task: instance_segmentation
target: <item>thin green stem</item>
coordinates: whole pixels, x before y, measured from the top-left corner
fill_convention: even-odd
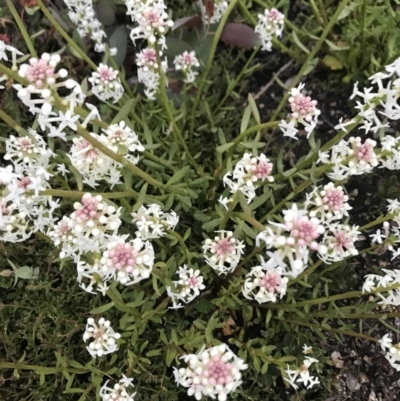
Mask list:
[[[360,62],[363,57],[365,49],[365,27],[367,12],[367,0],[363,0],[361,11],[360,31],[361,35],[360,45],[359,54]]]
[[[97,66],[87,55],[74,41],[61,26],[51,14],[47,9],[42,0],[36,0],[39,7],[48,20],[49,20],[56,30],[66,41],[80,56],[93,70],[97,70]]]
[[[88,191],[74,191],[54,189],[49,189],[38,192],[40,196],[51,196],[63,198],[73,198],[71,199],[80,198]],[[138,192],[131,190],[127,191],[113,192],[100,192],[98,193],[94,192],[90,193],[94,196],[100,195],[105,199],[112,199],[131,198],[138,199],[140,195]],[[168,195],[164,195],[156,196],[146,195],[145,199],[152,200],[166,200],[168,197]]]
[[[308,55],[303,65],[298,73],[292,82],[287,91],[283,97],[277,108],[271,116],[271,120],[275,120],[286,103],[289,97],[289,91],[293,88],[299,83],[305,72],[309,67],[310,62],[312,61],[317,53],[324,42],[327,36],[336,22],[339,16],[350,0],[343,0],[322,33],[319,39],[312,50]]]
[[[6,0],[7,5],[16,22],[18,26],[18,28],[22,35],[30,53],[32,57],[37,57],[37,54],[35,48],[33,44],[30,36],[26,29],[24,24],[11,0]]]
[[[160,73],[162,82],[160,84],[161,103],[164,109],[167,114],[169,119],[172,124],[173,129],[172,130],[178,144],[181,144],[188,158],[190,163],[199,175],[202,175],[202,171],[192,156],[188,148],[180,130],[175,120],[171,106],[171,103],[168,99],[166,89],[164,82],[167,83],[167,78],[163,70],[159,68]],[[158,48],[156,45],[157,57],[159,65],[161,65],[160,53]]]
[[[242,78],[246,73],[249,66],[258,52],[260,48],[255,48],[249,58],[247,60],[244,66],[240,72],[236,77],[233,82],[230,83],[224,96],[218,104],[214,112],[215,116],[216,115],[229,97],[238,83],[240,82]]]
[[[219,40],[227,20],[229,16],[237,4],[238,0],[231,0],[228,7],[220,21],[220,22],[214,36],[211,47],[207,62],[200,79],[200,83],[198,87],[196,95],[191,111],[190,115],[191,119],[190,128],[190,132],[192,132],[194,128],[195,117],[198,106],[206,81],[208,75],[211,69],[217,47]]]
[[[299,62],[303,62],[303,58],[291,49],[287,47],[280,41],[276,38],[273,38],[272,43],[277,47],[283,52],[288,54],[292,57],[291,58]],[[242,11],[242,12],[247,19],[252,25],[256,25],[257,21],[250,12],[249,10],[243,2],[243,0],[239,0],[239,5]]]
[[[365,339],[372,341],[377,342],[377,339],[371,336],[366,335],[361,333],[356,333],[356,332],[326,327],[326,326],[308,323],[292,319],[289,319],[285,318],[285,322],[304,326],[314,329],[323,330],[345,335],[357,337]]]

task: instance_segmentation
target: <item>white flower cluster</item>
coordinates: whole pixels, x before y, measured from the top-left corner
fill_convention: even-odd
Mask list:
[[[333,165],[332,171],[326,175],[331,179],[337,181],[343,180],[353,175],[360,175],[370,173],[378,164],[377,156],[374,150],[377,142],[368,138],[363,143],[360,137],[350,137],[348,141],[344,140],[335,145],[327,152],[320,152],[319,155],[318,163],[329,164]]]
[[[66,87],[68,89],[72,89],[77,83],[70,79],[61,82],[57,82],[58,78],[65,79],[68,75],[67,69],[59,69],[57,73],[55,70],[62,57],[57,54],[53,54],[43,53],[40,59],[34,58],[30,58],[28,64],[22,64],[19,69],[18,74],[29,82],[27,88],[19,84],[13,84],[14,88],[18,91],[17,94],[20,99],[29,109],[31,113],[49,115],[52,110],[52,104],[54,100],[52,94],[52,90],[56,90],[62,87]]]
[[[385,334],[378,342],[379,342],[383,351],[386,352],[385,358],[387,359],[392,367],[398,371],[400,371],[400,343],[394,344],[393,345],[392,340],[389,336],[389,334]]]
[[[95,42],[94,50],[97,52],[105,52],[105,45],[103,41],[107,36],[103,29],[101,24],[98,19],[97,20],[92,0],[63,0],[68,9],[68,15],[71,20],[77,27],[77,31],[82,38],[89,36]],[[113,55],[117,53],[115,48],[111,52]]]
[[[155,258],[153,247],[149,241],[144,242],[139,238],[128,241],[127,239],[128,235],[119,236],[115,235],[108,238],[106,248],[102,253],[100,259],[96,260],[92,265],[82,261],[78,261],[77,266],[78,277],[77,279],[83,289],[88,292],[93,293],[93,288],[105,295],[109,288],[108,281],[113,280],[127,286],[134,284],[149,277],[151,273]],[[95,278],[95,274],[103,280],[99,284]],[[83,283],[84,279],[89,280],[88,284]]]
[[[340,261],[348,257],[357,255],[358,251],[355,247],[354,243],[358,240],[358,236],[361,234],[358,230],[359,226],[351,226],[346,224],[334,223],[328,223],[326,226],[326,230],[320,243],[325,251],[317,256],[327,264]]]
[[[252,299],[261,304],[268,302],[276,302],[277,298],[281,298],[286,294],[288,279],[287,277],[282,277],[282,271],[279,267],[275,269],[269,269],[265,267],[264,260],[262,265],[253,267],[247,276],[242,289],[243,296],[248,299]]]
[[[221,230],[216,232],[218,235],[214,237],[214,240],[206,239],[203,248],[205,262],[220,274],[226,274],[233,271],[237,266],[244,251],[244,246],[243,242],[238,240],[233,237],[233,232]]]
[[[293,370],[288,367],[285,371],[289,377],[283,379],[288,382],[296,390],[300,387],[296,384],[303,384],[307,389],[311,389],[315,385],[320,383],[318,377],[311,375],[309,371],[310,366],[314,363],[318,363],[318,360],[314,358],[306,356],[304,360],[302,365],[298,368]],[[307,353],[309,349],[305,344],[303,347],[303,353]]]
[[[3,158],[12,162],[14,166],[0,167],[0,239],[9,242],[18,242],[29,238],[31,234],[37,231],[46,232],[48,226],[53,226],[55,219],[53,214],[58,205],[50,196],[41,196],[38,192],[49,188],[48,181],[52,175],[47,170],[50,160],[53,155],[42,137],[32,130],[28,130],[27,136],[17,137],[11,135],[6,141],[6,153]]]
[[[100,272],[107,282],[111,277],[122,284],[127,285],[131,285],[149,277],[154,263],[154,252],[153,247],[149,241],[144,242],[141,238],[136,238],[127,242],[127,236],[113,237],[108,243],[106,251],[104,251],[100,260]]]
[[[386,248],[392,253],[392,260],[399,256],[400,256],[400,247],[395,248],[394,245],[400,243],[400,203],[399,199],[388,199],[389,206],[387,206],[388,212],[395,215],[391,218],[391,222],[385,221],[383,224],[382,230],[378,229],[375,234],[369,235],[372,243],[385,244]]]
[[[272,49],[272,41],[274,37],[279,37],[282,35],[284,24],[284,15],[274,8],[270,9],[272,10],[265,9],[264,14],[258,14],[258,22],[255,28],[255,32],[259,35],[262,45],[262,50],[271,51]]]
[[[256,238],[256,245],[259,246],[262,240],[268,249],[276,248],[274,252],[267,251],[268,260],[263,266],[265,269],[274,271],[278,268],[282,269],[283,274],[295,278],[304,271],[307,266],[308,260],[309,250],[317,251],[322,254],[326,254],[326,247],[318,243],[317,239],[324,233],[325,229],[322,223],[318,218],[309,216],[307,210],[298,210],[297,205],[293,204],[291,209],[283,211],[284,219],[284,223],[269,222],[269,224],[264,231],[258,234]]]
[[[13,64],[12,69],[15,70],[17,69],[16,64],[16,56],[19,55],[24,55],[21,52],[12,46],[7,44],[2,40],[0,40],[0,60],[2,60],[9,61],[8,57],[7,52],[11,52],[12,66]],[[6,79],[8,77],[4,76],[0,78],[0,82]],[[5,87],[0,86],[0,90],[1,89]]]
[[[88,80],[92,85],[92,90],[93,94],[101,100],[105,102],[110,99],[112,99],[114,104],[119,101],[124,93],[124,89],[118,76],[119,72],[108,66],[104,64],[100,63],[96,71],[93,72],[91,76]]]
[[[134,396],[135,398],[136,393],[130,393],[126,390],[130,387],[133,387],[133,379],[129,378],[122,374],[122,379],[120,379],[118,383],[115,384],[113,388],[108,387],[109,380],[107,380],[100,390],[100,396],[103,401],[134,401]]]
[[[245,153],[240,161],[236,165],[232,173],[228,172],[223,179],[224,185],[228,185],[232,194],[240,190],[245,196],[249,204],[256,195],[255,191],[264,181],[272,182],[275,180],[271,174],[273,165],[267,157],[263,154],[257,157],[255,157],[248,153]]]
[[[142,1],[134,0],[126,0],[127,14],[130,15],[136,27],[132,29],[130,36],[134,44],[137,39],[146,39],[149,47],[141,51],[137,56],[136,62],[138,67],[138,80],[145,85],[145,94],[150,100],[154,100],[159,88],[161,76],[161,71],[165,74],[167,67],[167,59],[162,60],[162,52],[166,47],[166,43],[165,34],[168,28],[173,26],[173,21],[169,19],[164,2],[163,0],[146,0]],[[161,50],[157,52],[157,43]]]
[[[363,293],[367,292],[371,292],[377,290],[378,288],[399,287],[391,289],[385,291],[388,295],[385,297],[382,293],[378,292],[377,295],[382,299],[377,303],[385,305],[389,305],[400,306],[400,270],[394,269],[395,270],[381,269],[386,274],[382,276],[372,274],[365,276],[365,281],[362,288]]]
[[[294,139],[297,139],[296,134],[297,136],[298,131],[296,127],[300,122],[304,127],[308,138],[316,126],[318,121],[318,117],[320,114],[320,110],[316,108],[317,101],[310,99],[312,98],[301,93],[304,88],[304,84],[302,83],[296,88],[292,88],[290,92],[290,96],[288,100],[291,108],[291,118],[288,124],[285,120],[282,120],[279,126],[285,136],[288,136]]]
[[[137,39],[146,39],[150,45],[154,45],[156,42],[160,45],[162,49],[166,49],[165,40],[165,34],[168,28],[173,26],[173,21],[169,19],[168,15],[166,11],[166,6],[163,0],[147,0],[140,2],[133,0],[127,0],[126,3],[128,10],[127,15],[130,15],[132,19],[136,24],[137,26],[131,30],[130,36],[134,44]]]
[[[354,87],[353,93],[350,99],[356,98],[362,98],[361,102],[356,100],[357,105],[356,108],[361,111],[357,114],[363,118],[363,128],[367,134],[368,131],[377,132],[379,129],[388,127],[389,123],[385,121],[385,117],[389,120],[400,120],[400,107],[397,100],[400,96],[400,57],[391,64],[385,66],[385,72],[380,72],[370,77],[371,83],[378,88],[372,86],[368,88],[364,88],[363,92],[358,89],[357,82]],[[382,82],[389,79],[389,82]]]
[[[188,388],[187,392],[189,396],[195,395],[196,400],[201,400],[203,396],[210,397],[219,401],[226,401],[227,395],[235,391],[242,384],[241,375],[241,371],[247,369],[248,365],[240,358],[233,353],[226,344],[222,344],[205,350],[204,346],[197,355],[193,354],[180,357],[188,364],[188,368],[174,369],[174,373],[175,379],[178,384]]]
[[[92,357],[100,357],[109,354],[118,350],[118,347],[115,340],[119,339],[121,336],[120,334],[115,332],[110,325],[110,321],[100,318],[96,324],[94,318],[88,318],[85,332],[83,336],[84,343],[88,340],[93,339],[89,344],[90,345],[86,348]]]
[[[198,71],[193,70],[193,68],[201,67],[194,51],[190,52],[186,51],[181,54],[176,56],[174,60],[175,69],[178,71],[182,71],[184,75],[184,82],[191,83],[195,81],[195,77],[198,75]]]
[[[342,224],[335,221],[349,216],[347,211],[353,209],[348,203],[348,196],[346,195],[342,186],[336,186],[331,182],[322,187],[317,187],[310,193],[306,195],[306,200],[304,203],[304,207],[309,210],[309,216],[318,218],[325,228],[324,235],[320,242],[322,252],[319,252],[319,258],[328,264],[334,262],[340,261],[347,257],[357,255],[358,252],[354,245],[357,240],[360,233],[357,226],[352,227],[346,224]]]
[[[100,195],[92,196],[89,192],[83,195],[81,202],[74,202],[74,211],[69,217],[65,216],[50,230],[48,234],[56,246],[61,246],[60,258],[71,257],[76,261],[79,261],[81,254],[88,252],[93,252],[97,253],[104,249],[108,241],[109,236],[114,235],[121,224],[120,215],[120,210],[104,202]]]
[[[205,289],[205,285],[203,283],[203,278],[200,273],[200,270],[195,270],[184,265],[183,267],[179,265],[179,270],[175,273],[179,275],[179,280],[173,281],[174,291],[168,286],[166,287],[168,296],[172,299],[173,305],[170,309],[176,309],[184,306],[178,301],[184,302],[186,304],[190,302],[198,296],[199,296],[201,290]]]
[[[136,61],[138,68],[138,81],[142,83],[145,87],[144,92],[149,100],[154,100],[156,94],[159,90],[160,80],[161,78],[160,73],[160,69],[165,74],[168,66],[167,59],[161,60],[162,54],[159,50],[160,63],[158,63],[156,49],[149,47],[144,49],[137,54]]]
[[[228,1],[224,0],[214,0],[213,3],[213,15],[209,16],[206,9],[203,4],[203,2],[199,2],[199,3],[203,18],[203,21],[207,24],[215,24],[219,22],[225,13],[227,9],[229,4]]]
[[[382,150],[386,153],[380,156],[379,160],[380,162],[380,168],[386,168],[390,170],[400,170],[400,137],[394,137],[390,135],[386,135],[380,139]]]
[[[82,181],[93,188],[97,186],[99,180],[106,180],[112,187],[117,184],[121,183],[121,176],[122,164],[104,154],[88,142],[85,138],[73,138],[73,144],[70,149],[69,157],[73,166],[78,169],[83,178]],[[139,157],[128,153],[131,152],[144,151],[144,148],[139,141],[135,132],[127,126],[123,121],[118,124],[110,125],[107,129],[103,129],[104,134],[99,136],[91,132],[91,136],[116,153],[123,155],[125,158],[134,164],[138,163]]]
[[[174,230],[179,220],[179,218],[173,210],[169,213],[163,212],[160,206],[156,204],[151,204],[146,207],[142,205],[137,212],[132,212],[133,222],[135,222],[138,230],[135,235],[143,240],[159,238],[165,235],[165,230]]]
[[[334,183],[331,182],[321,188],[317,187],[311,192],[306,195],[307,198],[304,204],[305,209],[311,209],[309,212],[310,217],[317,217],[322,221],[328,223],[333,220],[341,219],[349,216],[347,211],[353,209],[347,202],[349,198],[345,194],[342,186],[335,187]]]

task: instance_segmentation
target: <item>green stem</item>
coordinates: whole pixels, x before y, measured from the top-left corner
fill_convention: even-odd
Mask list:
[[[228,7],[226,11],[222,17],[219,24],[214,36],[206,65],[201,77],[200,81],[190,115],[191,119],[190,132],[192,132],[194,128],[195,117],[198,106],[206,81],[208,75],[211,69],[217,47],[220,37],[227,21],[229,16],[235,7],[238,0],[231,0]]]
[[[215,116],[216,115],[229,97],[238,83],[246,73],[249,66],[258,52],[260,48],[255,48],[249,58],[247,60],[244,66],[233,82],[229,85],[225,94],[221,101],[219,102],[214,112]]]
[[[30,36],[27,31],[23,22],[18,14],[18,13],[11,0],[6,0],[7,5],[10,10],[11,13],[16,21],[18,28],[22,35],[30,53],[32,57],[33,57],[37,58],[37,54],[35,48],[33,44]]]
[[[310,312],[309,315],[313,317],[332,318],[356,319],[380,319],[384,317],[390,318],[399,317],[400,317],[400,312],[377,313],[344,313],[338,312],[337,316],[332,316],[327,312]]]
[[[97,70],[97,66],[87,55],[74,41],[61,26],[55,19],[47,9],[42,0],[36,0],[39,7],[43,13],[46,17],[51,23],[57,31],[66,41],[80,56],[93,70]]]
[[[0,362],[0,369],[8,369],[27,370],[34,371],[38,373],[38,374],[42,373],[47,374],[55,374],[65,372],[77,374],[85,374],[90,373],[90,369],[79,369],[75,368],[57,367],[44,367],[36,365],[31,365],[15,363],[4,362]]]
[[[361,17],[360,26],[361,36],[360,45],[359,56],[360,62],[362,59],[364,54],[365,48],[365,27],[367,11],[367,0],[363,0],[361,12]]]
[[[357,337],[365,339],[372,341],[377,342],[377,339],[373,337],[361,333],[357,333],[352,331],[347,331],[339,329],[325,327],[322,325],[318,325],[304,322],[292,319],[289,319],[285,318],[285,322],[287,323],[291,323],[308,327],[312,329],[316,329],[321,330],[328,331],[340,334]]]
[[[272,115],[271,120],[275,120],[286,103],[289,97],[289,91],[293,88],[299,83],[305,72],[308,68],[310,63],[314,58],[317,53],[324,42],[327,36],[336,22],[339,16],[350,0],[343,0],[333,16],[325,28],[319,39],[315,45],[313,49],[308,55],[304,63],[299,72],[294,79],[283,97],[277,108]]]
[[[288,54],[292,57],[291,58],[301,63],[303,62],[303,58],[291,49],[287,47],[280,41],[276,38],[274,37],[271,42],[283,52]],[[239,0],[239,5],[242,11],[242,12],[250,23],[255,26],[257,23],[257,21],[250,12],[249,10],[243,2],[243,0]]]
[[[172,130],[178,144],[181,144],[188,158],[190,163],[199,175],[202,175],[202,171],[192,156],[188,148],[180,130],[175,120],[171,106],[171,102],[168,100],[165,83],[163,82],[167,83],[167,78],[163,70],[160,67],[159,70],[161,77],[160,90],[161,98],[161,102],[165,111],[167,114],[169,119],[173,126],[173,130]],[[161,61],[158,46],[156,46],[157,58],[159,65],[161,65]]]

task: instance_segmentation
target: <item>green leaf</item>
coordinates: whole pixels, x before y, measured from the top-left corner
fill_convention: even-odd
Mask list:
[[[232,142],[228,142],[230,143],[226,143],[217,147],[216,150],[219,153],[223,153],[225,152],[235,144]]]
[[[144,204],[148,186],[148,183],[145,183],[142,187],[140,191],[139,196],[137,200],[132,209],[133,213],[134,212],[138,211],[140,207]]]
[[[248,96],[248,100],[251,111],[255,119],[258,124],[261,124],[261,121],[259,112],[255,101],[252,95],[250,93]]]
[[[112,308],[115,304],[114,302],[111,302],[96,308],[90,311],[91,314],[100,314]]]
[[[180,170],[175,173],[168,181],[166,185],[169,186],[180,182],[186,175],[190,169],[190,166],[185,166]]]
[[[125,25],[120,25],[114,31],[109,39],[109,47],[112,48],[114,47],[117,48],[117,54],[113,57],[116,63],[120,67],[123,63],[127,53],[128,37],[128,33],[127,29]],[[129,99],[132,100],[134,99]]]
[[[247,106],[244,112],[241,123],[240,132],[241,133],[242,133],[247,129],[249,122],[251,114],[251,110],[250,106]]]
[[[129,99],[124,105],[118,113],[111,122],[111,124],[117,124],[121,121],[125,119],[125,118],[134,107],[137,101],[137,100],[136,96],[135,98]]]
[[[299,48],[303,50],[306,54],[309,54],[310,52],[301,42],[298,37],[295,31],[293,31],[292,34],[294,41]]]
[[[313,71],[317,64],[318,64],[319,58],[317,57],[315,58],[309,62],[307,67],[304,72],[303,75],[304,76],[308,75],[311,71]]]
[[[213,220],[202,225],[202,229],[207,232],[212,230],[222,222],[223,218],[222,217]]]

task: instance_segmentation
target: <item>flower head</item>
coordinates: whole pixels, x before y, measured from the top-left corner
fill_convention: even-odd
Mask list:
[[[204,395],[213,398],[218,398],[218,401],[225,401],[228,394],[236,390],[241,384],[241,371],[247,369],[247,365],[229,349],[228,345],[222,344],[208,349],[203,349],[196,355],[187,355],[181,358],[188,362],[188,367],[179,369],[174,368],[174,373],[176,382],[181,385],[188,388],[188,396],[194,395],[197,400],[201,400]]]
[[[210,266],[221,274],[225,274],[234,270],[239,263],[240,257],[243,252],[244,246],[243,242],[233,238],[233,232],[221,230],[216,232],[219,234],[212,240],[207,238],[203,246],[204,256],[206,261]]]
[[[85,342],[89,339],[94,339],[87,348],[90,354],[94,357],[99,357],[117,351],[118,347],[115,340],[119,339],[122,336],[118,333],[115,333],[110,325],[110,321],[100,318],[96,325],[94,318],[88,318],[85,332],[83,338]]]

